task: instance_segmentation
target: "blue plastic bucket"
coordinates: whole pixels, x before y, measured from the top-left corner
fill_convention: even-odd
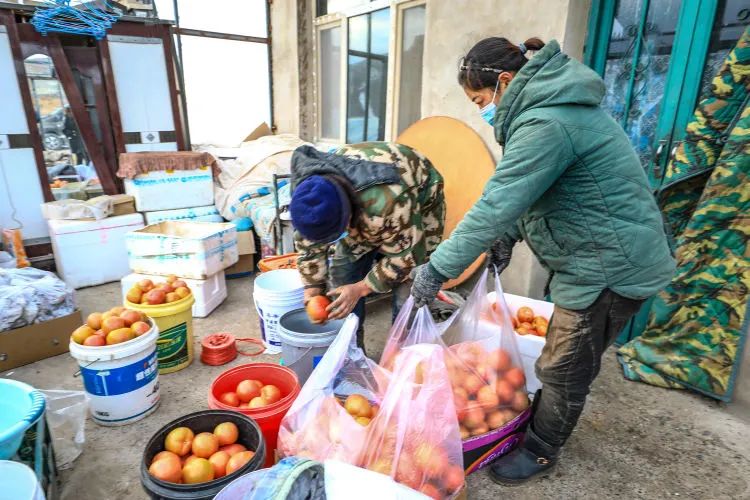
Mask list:
[[[21,444],[25,431],[31,426],[36,423],[43,413],[45,408],[45,400],[42,393],[27,384],[9,379],[0,379],[0,460],[6,460],[14,456]]]

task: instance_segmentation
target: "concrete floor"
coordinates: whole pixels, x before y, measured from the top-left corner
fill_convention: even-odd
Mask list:
[[[483,471],[468,478],[469,499],[559,498],[592,499],[610,498],[649,499],[673,497],[703,499],[750,498],[750,415],[728,411],[723,405],[682,391],[670,391],[624,380],[611,351],[606,357],[601,374],[595,384],[583,417],[565,449],[560,463],[548,476],[530,484],[513,488],[497,487]],[[217,374],[228,367],[207,367],[196,361],[186,370],[160,377],[162,403],[157,412],[140,422],[123,427],[105,429],[87,420],[85,449],[72,469],[61,472],[63,499],[130,499],[147,498],[140,485],[139,468],[142,450],[151,435],[169,421],[187,413],[207,408],[206,398],[209,385]],[[198,337],[226,330],[238,336],[259,337],[258,319],[251,302],[252,279],[229,281],[229,297],[209,318],[194,320]],[[82,389],[81,381],[72,375],[78,369],[73,359],[66,354],[17,369],[5,375],[24,381],[43,389]],[[78,291],[78,302],[85,315],[96,310],[106,310],[120,302],[119,284],[110,284]],[[384,301],[372,306],[366,327],[371,336],[368,350],[379,355],[385,341],[390,319],[390,305]],[[257,361],[276,361],[276,357],[262,356]],[[243,364],[247,359],[237,359],[231,365]]]

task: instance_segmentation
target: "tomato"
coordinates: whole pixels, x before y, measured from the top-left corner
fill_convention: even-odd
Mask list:
[[[235,454],[243,451],[247,451],[246,447],[240,444],[236,443],[235,444],[227,445],[220,447],[220,451],[226,451],[231,457]]]
[[[218,478],[222,477],[226,475],[226,467],[231,457],[226,451],[218,451],[211,455],[208,459],[214,469],[214,477]]]
[[[457,466],[449,466],[442,478],[444,485],[449,494],[457,492],[464,485],[465,479],[464,470]]]
[[[281,391],[277,386],[273,385],[264,385],[261,390],[261,397],[269,404],[275,403],[281,399]]]
[[[499,403],[506,404],[510,402],[513,397],[513,394],[515,389],[511,383],[504,379],[498,379],[495,384],[495,390],[499,400]]]
[[[507,371],[505,375],[505,380],[507,380],[515,389],[519,389],[523,387],[525,383],[525,376],[523,370],[519,368],[515,367]]]
[[[206,458],[196,458],[196,459],[185,465],[182,470],[182,476],[184,484],[194,484],[201,483],[213,480],[215,477],[214,469],[211,463]]]
[[[472,430],[484,424],[484,413],[481,408],[475,406],[467,409],[462,422],[467,429]]]
[[[533,310],[529,307],[524,306],[524,307],[519,308],[516,315],[520,323],[531,323],[535,315]]]
[[[500,348],[491,352],[488,356],[488,362],[491,367],[496,371],[503,371],[508,370],[511,366],[511,360],[510,356],[506,350]]]
[[[126,310],[121,313],[119,317],[123,319],[126,327],[131,327],[134,323],[142,321],[142,317],[141,313],[133,310]]]
[[[88,346],[93,346],[98,347],[106,345],[106,341],[104,337],[100,335],[95,334],[88,337],[84,340],[83,345]]]
[[[158,453],[154,456],[151,462],[152,464],[157,461],[163,459],[169,459],[176,460],[181,462],[179,456],[172,452],[168,451],[165,450]]]
[[[78,344],[83,344],[86,339],[91,336],[95,334],[95,330],[90,327],[86,325],[84,325],[77,328],[73,333],[71,337],[74,342]]]
[[[163,458],[153,462],[149,468],[149,473],[154,477],[161,480],[173,483],[177,483],[181,482],[182,476],[181,465],[179,459]]]
[[[477,393],[477,401],[483,408],[488,409],[494,409],[501,403],[497,394],[494,387],[489,385],[484,385]]]
[[[165,449],[174,453],[180,456],[185,456],[190,452],[194,435],[191,429],[184,427],[178,427],[169,432],[165,439]]]
[[[323,295],[319,295],[311,298],[305,307],[307,313],[309,318],[312,323],[325,323],[328,319],[328,313],[327,308],[331,303],[330,299]]]
[[[232,422],[223,422],[216,426],[213,432],[217,438],[220,446],[230,445],[235,443],[238,439],[239,433],[238,427]]]
[[[101,328],[102,320],[102,314],[96,312],[88,315],[87,318],[86,325],[90,327],[93,330],[98,330]]]
[[[422,486],[419,490],[422,494],[435,500],[441,500],[443,497],[438,489],[434,485],[427,483]]]
[[[220,395],[218,399],[222,403],[232,407],[240,407],[240,401],[237,393],[233,392],[225,392]]]
[[[237,395],[240,401],[246,403],[255,398],[261,396],[261,389],[263,385],[260,381],[247,379],[242,381],[237,385],[236,390]]]
[[[229,460],[226,466],[226,474],[228,475],[234,472],[242,467],[246,464],[253,458],[255,453],[252,451],[244,451],[234,454]]]
[[[219,441],[218,437],[211,433],[207,432],[202,432],[195,436],[192,442],[192,451],[195,456],[202,458],[208,458],[219,450]]]
[[[259,408],[264,407],[268,405],[267,401],[261,397],[255,397],[249,402],[247,407],[248,409]]]
[[[348,396],[344,404],[345,409],[352,417],[369,417],[372,410],[368,400],[363,396],[359,394],[353,394]]]
[[[526,394],[524,390],[520,390],[515,393],[511,403],[511,408],[516,411],[520,412],[526,409],[529,405],[528,395]]]

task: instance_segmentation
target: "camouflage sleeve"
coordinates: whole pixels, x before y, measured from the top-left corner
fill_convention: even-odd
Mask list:
[[[328,272],[328,250],[330,245],[315,243],[302,237],[299,233],[295,232],[295,245],[299,254],[297,260],[297,268],[301,276],[305,288],[320,287],[325,289],[326,287]]]
[[[420,225],[415,223],[411,210],[414,203],[413,198],[408,198],[400,203],[384,222],[383,227],[387,236],[383,239],[377,251],[384,256],[379,262],[375,264],[365,278],[365,282],[374,292],[385,293],[391,290],[394,284],[400,283],[406,280],[416,265],[415,257],[413,252],[424,246],[422,241],[424,233]]]

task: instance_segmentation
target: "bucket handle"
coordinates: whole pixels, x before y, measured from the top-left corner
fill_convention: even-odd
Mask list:
[[[308,347],[306,351],[295,360],[293,362],[286,364],[288,363],[285,363],[287,367],[290,367],[294,365],[308,354],[313,348],[314,347]]]
[[[82,367],[79,367],[79,370],[74,373],[73,375],[74,379],[75,377],[79,377],[81,374],[82,373],[81,370],[87,368],[95,363],[99,361],[102,361],[99,358],[95,360]]]

